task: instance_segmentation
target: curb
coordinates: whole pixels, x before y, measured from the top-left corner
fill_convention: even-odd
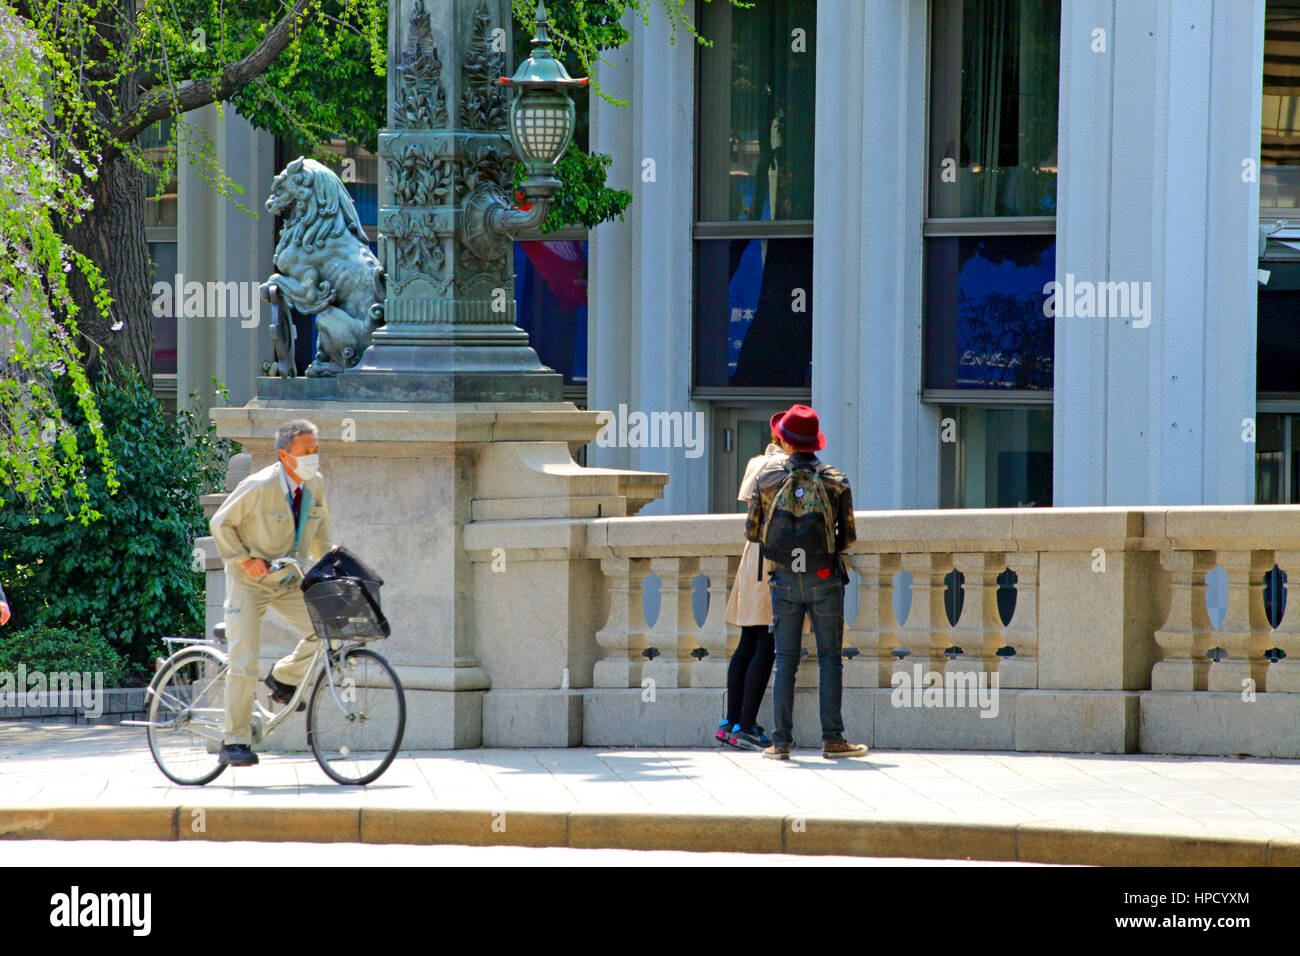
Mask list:
[[[488,845],[925,858],[1111,866],[1300,866],[1300,837],[1248,838],[1097,829],[1046,824],[971,824],[791,815],[745,816],[584,811],[232,806],[206,807],[182,805],[150,807],[44,807],[0,808],[0,839],[307,842]]]

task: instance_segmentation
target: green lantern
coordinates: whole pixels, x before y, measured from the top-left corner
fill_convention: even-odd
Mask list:
[[[512,79],[500,78],[498,84],[515,88],[519,91],[510,108],[508,121],[512,141],[526,168],[527,176],[522,185],[523,193],[531,199],[550,199],[562,184],[555,174],[556,164],[568,148],[575,126],[575,108],[568,89],[588,85],[588,78],[575,79],[569,76],[564,66],[553,54],[544,4],[539,1],[536,16],[536,33],[532,41],[532,54],[520,64]]]

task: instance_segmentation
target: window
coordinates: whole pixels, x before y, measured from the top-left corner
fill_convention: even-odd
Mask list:
[[[140,134],[139,141],[145,159],[155,171],[146,181],[145,226],[150,259],[153,266],[150,288],[158,281],[174,284],[178,261],[177,242],[177,186],[175,156],[176,152],[171,143],[174,119],[168,118],[149,127]],[[175,318],[172,314],[172,296],[166,296],[162,308],[164,314],[151,316],[154,344],[152,371],[155,378],[155,390],[161,392],[174,391],[174,381],[177,371],[177,327]]]
[[[941,503],[946,507],[1007,507],[1051,504],[1051,441],[1054,321],[1047,313],[1045,286],[1055,280],[1055,236],[1060,10],[1059,0],[932,0],[928,213],[925,225],[925,400],[941,404],[946,436],[941,456]]]
[[[588,248],[585,239],[549,239],[517,242],[514,246],[515,280],[515,297],[517,305],[517,324],[529,334],[530,341],[543,364],[563,374],[565,386],[585,386],[587,379],[587,318]]]
[[[1265,29],[1262,108],[1260,190],[1261,214],[1281,218],[1300,216],[1300,0],[1267,0]]]
[[[812,300],[812,215],[814,172],[815,0],[771,0],[744,10],[723,2],[699,4],[699,32],[714,44],[700,49],[697,67],[698,183],[694,265],[695,283],[694,386],[704,395],[711,389],[793,389],[805,394],[811,386]]]

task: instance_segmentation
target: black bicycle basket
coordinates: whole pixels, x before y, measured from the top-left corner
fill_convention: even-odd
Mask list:
[[[377,585],[354,578],[335,578],[314,583],[305,592],[306,605],[317,636],[332,640],[374,640],[389,637],[390,626],[379,605]]]
[[[390,636],[390,626],[381,609],[379,595],[382,578],[343,547],[337,547],[324,556],[305,576],[301,586],[316,635],[331,640],[375,640]]]

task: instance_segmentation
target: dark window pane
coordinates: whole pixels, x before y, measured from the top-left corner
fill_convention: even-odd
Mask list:
[[[1257,392],[1300,393],[1300,291],[1262,288],[1258,294],[1257,317]],[[1274,277],[1287,278],[1282,268],[1274,268],[1269,285],[1274,286]]]
[[[1055,321],[1044,313],[1045,286],[1055,280],[1055,236],[1009,236],[932,238],[926,241],[926,387],[934,389],[1051,389]]]
[[[563,374],[565,384],[581,384],[587,382],[587,296],[588,270],[587,243],[576,241],[529,241],[514,244],[517,324],[529,333],[530,342],[544,364]]]
[[[1060,11],[1059,0],[935,0],[932,37],[930,207],[931,217],[1055,216],[1056,197]]]
[[[177,370],[177,324],[173,314],[175,277],[177,270],[177,244],[173,242],[149,242],[149,252],[153,266],[153,283],[166,283],[166,293],[154,296],[151,311],[162,314],[153,314],[151,319],[154,343],[154,353],[152,369],[154,374],[175,374]]]
[[[700,33],[714,44],[700,50],[698,91],[699,133],[700,220],[720,221],[812,219],[813,191],[816,0],[765,0],[747,10],[722,2],[703,4]]]
[[[700,386],[803,387],[811,385],[812,277],[812,239],[762,239],[710,240],[697,242],[696,351],[696,384]]]

